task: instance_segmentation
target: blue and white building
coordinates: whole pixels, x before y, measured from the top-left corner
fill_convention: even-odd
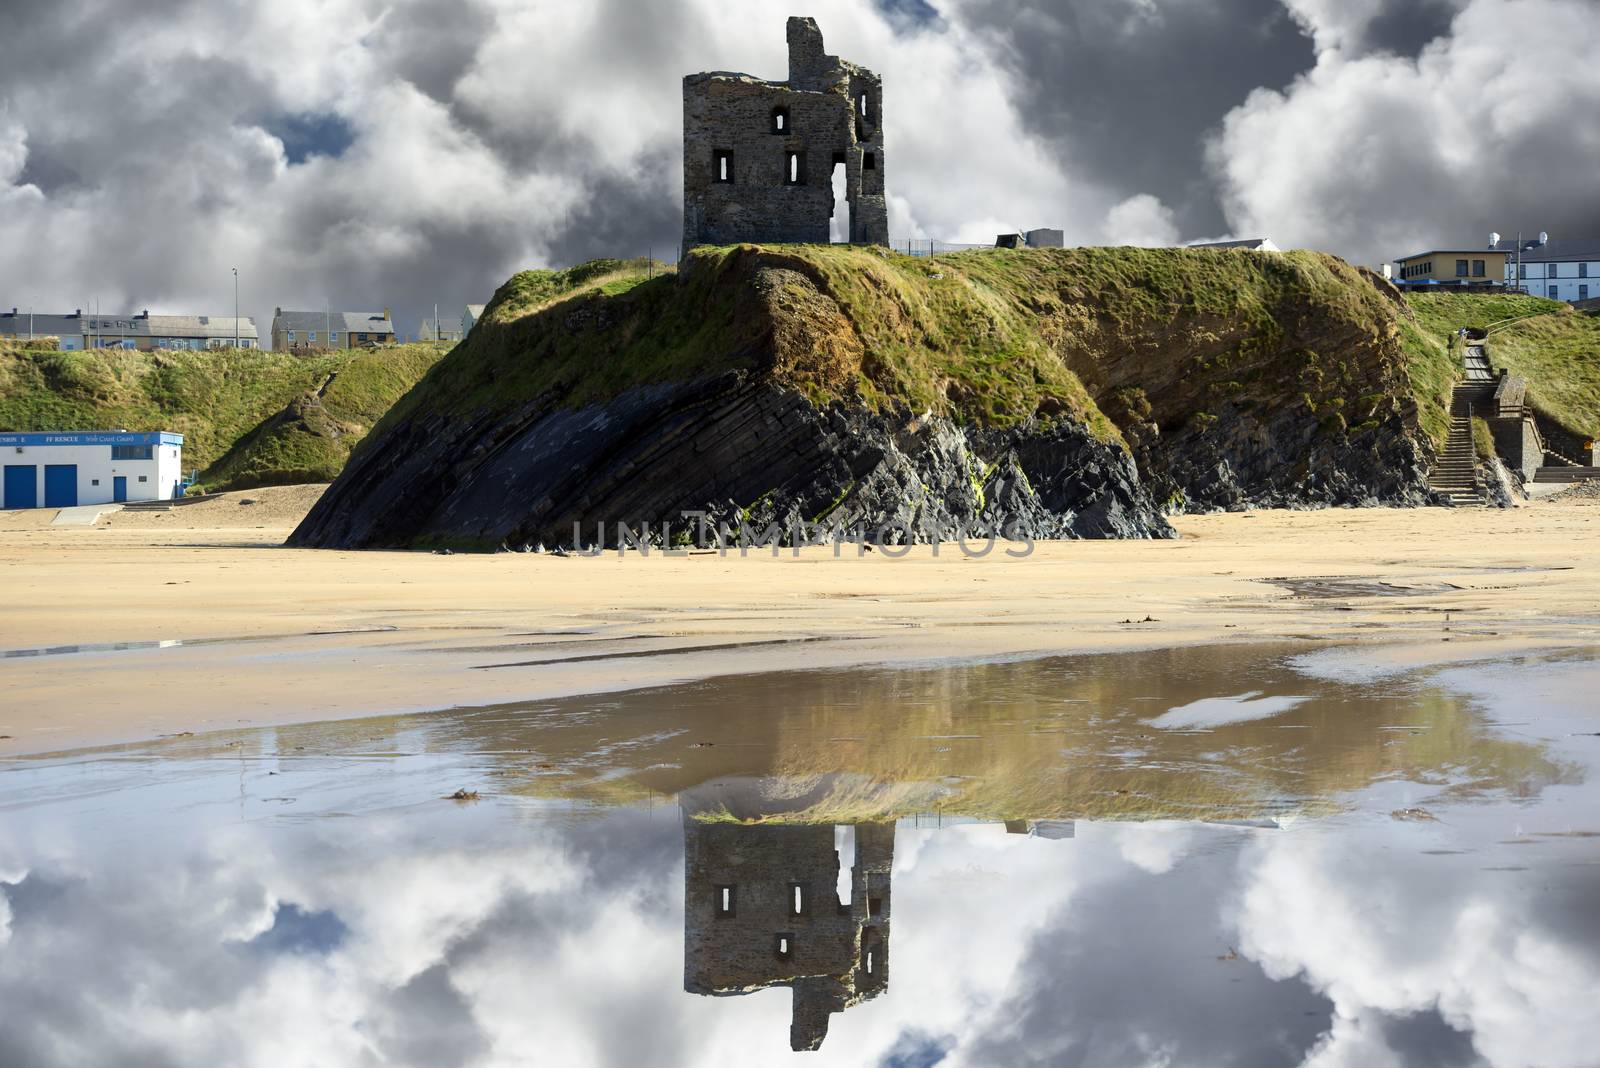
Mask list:
[[[166,432],[137,433],[117,431],[113,432],[0,432],[0,461],[3,465],[3,509],[56,508],[138,501],[167,500],[181,495],[181,461],[182,435]]]
[[[1554,239],[1542,232],[1537,239],[1524,240],[1520,248],[1516,240],[1499,240],[1492,246],[1494,250],[1508,253],[1507,280],[1509,284],[1525,288],[1529,294],[1573,303],[1600,298],[1600,239]]]

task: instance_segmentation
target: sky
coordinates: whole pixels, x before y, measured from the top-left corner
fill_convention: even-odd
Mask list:
[[[1600,237],[1600,133],[1589,117],[1600,108],[1600,21],[1595,0],[821,0],[802,8],[760,0],[273,0],[10,0],[0,48],[0,305],[26,310],[232,314],[234,266],[240,268],[242,309],[266,330],[274,307],[392,310],[405,334],[425,315],[486,301],[513,271],[612,256],[676,257],[681,223],[681,76],[714,68],[785,77],[784,17],[799,12],[816,16],[831,51],[882,74],[892,238],[989,243],[999,231],[1059,226],[1072,244],[1165,244],[1256,235],[1373,264],[1440,245],[1485,245],[1490,232]]]

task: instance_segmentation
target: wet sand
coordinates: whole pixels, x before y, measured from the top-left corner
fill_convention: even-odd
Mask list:
[[[916,547],[903,559],[812,549],[799,555],[569,558],[293,551],[277,547],[316,491],[292,488],[229,495],[162,514],[117,513],[90,527],[51,527],[46,513],[0,513],[0,749],[7,756],[241,726],[305,722],[540,699],[771,670],[924,663],[1256,641],[1381,643],[1395,663],[1493,657],[1600,642],[1600,500],[1541,501],[1515,510],[1342,510],[1183,517],[1180,542],[1048,544],[1021,560]]]

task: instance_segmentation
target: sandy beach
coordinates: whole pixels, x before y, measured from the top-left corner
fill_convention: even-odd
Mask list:
[[[902,559],[846,548],[729,556],[561,558],[534,554],[452,555],[302,551],[279,546],[322,487],[289,487],[229,494],[164,512],[115,512],[87,526],[50,525],[51,512],[0,513],[0,673],[0,755],[27,754],[217,729],[423,711],[625,689],[764,670],[920,663],[1267,640],[1383,643],[1397,660],[1472,659],[1524,650],[1600,643],[1600,499],[1547,499],[1513,510],[1347,510],[1179,517],[1182,541],[1042,543],[1027,558],[967,558],[954,548],[915,547]]]

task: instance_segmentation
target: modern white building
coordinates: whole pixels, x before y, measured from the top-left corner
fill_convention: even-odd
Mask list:
[[[3,509],[56,508],[150,500],[168,500],[180,495],[182,435],[166,432],[137,433],[119,431],[111,432],[0,432],[0,461],[3,465]]]
[[[1552,239],[1542,232],[1536,239],[1524,240],[1520,248],[1517,240],[1500,240],[1493,245],[1494,250],[1508,253],[1506,275],[1509,284],[1523,286],[1529,294],[1570,302],[1584,301],[1600,297],[1600,239]]]
[[[467,304],[462,320],[463,328],[462,334],[463,338],[469,334],[478,321],[482,318],[486,305],[480,304]]]

